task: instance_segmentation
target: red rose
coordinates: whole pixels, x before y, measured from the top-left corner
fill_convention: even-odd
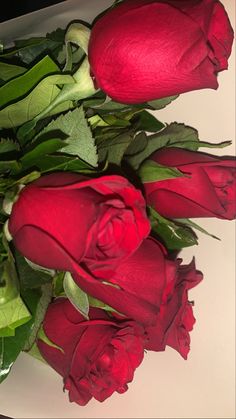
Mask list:
[[[187,176],[144,184],[146,195],[147,203],[155,208],[157,212],[167,218],[214,217],[232,220],[236,217],[236,160],[232,158],[214,156],[203,153],[189,151],[177,148],[166,148],[154,153],[150,158],[159,164],[171,167],[175,167]]]
[[[101,299],[122,314],[133,319],[138,321],[143,324],[155,324],[161,302],[162,296],[166,281],[166,277],[171,269],[173,263],[166,259],[166,252],[162,245],[150,237],[143,241],[139,248],[129,257],[120,261],[118,265],[110,265],[109,263],[102,265],[96,263],[96,261],[88,263],[84,266],[91,278],[91,288],[87,291],[92,294],[102,281],[108,282],[115,287],[109,286],[107,290],[111,292],[111,296],[105,295]],[[81,272],[72,274],[77,284],[82,284]],[[123,291],[122,299],[116,305],[115,297],[119,290]]]
[[[114,100],[124,103],[140,103],[189,91],[205,88],[218,88],[217,73],[227,68],[227,60],[230,56],[233,39],[233,31],[223,5],[216,0],[126,0],[107,11],[96,21],[92,28],[88,55],[91,68],[91,72],[95,79],[95,84]]]
[[[124,315],[129,316],[146,326],[156,325],[159,317],[159,312],[162,306],[166,289],[181,277],[183,271],[189,267],[180,267],[180,260],[170,260],[165,249],[159,242],[149,236],[142,243],[135,253],[123,260],[115,267],[108,265],[98,265],[94,262],[87,265],[87,268],[90,272],[91,277],[99,283],[102,279],[118,287],[124,291],[123,302],[120,301],[115,308]],[[75,273],[73,278],[80,284],[82,279]],[[113,297],[118,291],[113,287]],[[110,305],[114,308],[114,303],[112,297]],[[199,278],[197,273],[191,267],[192,271],[196,274],[196,278]],[[105,294],[103,301],[108,300]],[[131,301],[132,306],[129,306],[129,301]]]
[[[133,380],[134,371],[142,361],[144,352],[143,327],[132,321],[118,321],[108,316],[104,311],[97,309],[91,309],[89,314],[90,320],[86,321],[67,299],[61,298],[50,304],[45,317],[43,327],[48,338],[63,350],[50,346],[38,339],[38,346],[43,357],[64,379],[64,388],[68,390],[70,401],[85,406],[92,397],[101,402],[111,396],[114,392],[123,393],[128,389],[127,383]]]
[[[145,201],[142,195],[126,178],[119,176],[104,176],[94,179],[89,179],[79,174],[62,172],[46,175],[28,185],[22,190],[18,199],[13,208],[9,224],[9,228],[16,245],[23,254],[34,262],[50,267],[60,269],[60,263],[63,270],[67,262],[57,257],[57,249],[49,251],[46,241],[55,241],[55,245],[65,249],[77,262],[84,258],[103,262],[105,260],[118,260],[134,252],[144,238],[148,235],[150,227],[146,212]],[[34,240],[34,234],[37,234],[37,240]]]
[[[123,311],[129,316],[133,317],[133,310],[137,311],[131,294],[127,294],[121,289],[115,289],[94,278],[86,272],[86,263],[107,264],[111,267],[135,251],[150,231],[150,224],[146,214],[146,208],[145,201],[141,193],[124,178],[120,176],[105,176],[94,179],[87,179],[77,174],[67,173],[56,173],[44,176],[23,188],[17,201],[13,206],[9,222],[9,230],[13,238],[14,245],[26,258],[41,266],[62,271],[69,271],[75,275],[82,289],[95,297],[104,301],[116,309]],[[150,312],[146,306],[144,310],[147,316]]]
[[[189,333],[193,328],[195,321],[195,319],[193,315],[192,304],[188,299],[188,290],[194,287],[202,280],[202,273],[196,270],[194,260],[189,265],[177,266],[175,276],[168,276],[160,307],[160,311],[158,315],[156,326],[147,328],[148,340],[145,347],[149,350],[160,351],[165,350],[166,345],[170,346],[179,352],[185,360],[187,356],[190,349],[190,338]]]

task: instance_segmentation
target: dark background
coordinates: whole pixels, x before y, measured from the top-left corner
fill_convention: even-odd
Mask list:
[[[3,1],[1,5],[2,5],[0,15],[0,22],[2,22],[34,11],[53,5],[61,2],[64,0],[6,0],[8,1]]]

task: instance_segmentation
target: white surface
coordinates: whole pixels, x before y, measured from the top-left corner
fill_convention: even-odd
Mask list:
[[[235,222],[213,219],[195,220],[210,232],[221,237],[221,242],[199,233],[199,246],[195,246],[183,251],[181,255],[185,263],[189,262],[194,254],[196,259],[197,268],[204,273],[204,281],[193,290],[189,297],[195,301],[194,313],[197,320],[191,336],[191,349],[188,361],[184,361],[174,350],[170,349],[162,353],[148,352],[141,366],[136,370],[135,379],[129,386],[129,391],[122,395],[115,394],[103,404],[92,400],[85,408],[69,403],[67,395],[62,392],[62,380],[51,368],[23,353],[17,360],[8,379],[0,387],[0,413],[17,418],[235,418],[235,247]],[[229,62],[229,70],[219,74],[219,90],[204,90],[184,94],[165,109],[159,112],[159,119],[166,122],[179,121],[197,128],[201,139],[213,142],[228,140],[233,140],[233,145],[224,150],[211,151],[219,155],[227,154],[235,155],[235,59],[233,53]],[[80,18],[88,21],[113,2],[108,0],[69,0],[58,5],[0,24],[0,38],[8,40],[18,37],[27,37],[32,33],[40,35],[59,26],[64,27],[73,19]],[[234,0],[223,0],[224,4],[234,27],[235,5]]]

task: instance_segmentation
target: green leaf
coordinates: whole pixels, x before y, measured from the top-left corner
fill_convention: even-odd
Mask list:
[[[46,344],[49,346],[50,346],[59,350],[64,353],[63,349],[51,341],[45,333],[44,329],[43,328],[42,326],[39,331],[38,336],[37,338],[41,340]]]
[[[161,165],[152,160],[145,160],[140,167],[138,173],[141,179],[142,183],[144,183],[158,181],[180,177],[183,177],[187,175],[185,175],[177,169],[175,168],[164,166]]]
[[[41,176],[41,173],[36,171],[32,171],[26,175],[15,180],[13,177],[9,177],[6,179],[0,178],[0,192],[1,192],[5,195],[4,200],[4,205],[8,202],[10,206],[10,212],[5,210],[5,207],[4,210],[5,213],[10,214],[13,203],[14,200],[18,193],[20,188],[24,185],[33,181],[37,179]],[[20,172],[18,171],[21,169],[21,165],[18,170],[14,173]]]
[[[86,163],[78,158],[73,158],[70,156],[60,156],[46,155],[43,159],[41,158],[37,161],[35,161],[35,166],[40,170],[42,174],[45,173],[51,172],[57,170],[72,171],[82,173],[92,173],[94,172],[94,168],[90,166]]]
[[[97,147],[103,147],[106,143],[106,142],[111,140],[117,137],[118,135],[129,132],[129,128],[127,131],[127,128],[114,127],[110,126],[106,126],[102,127],[95,127],[95,129],[93,130],[96,141]]]
[[[116,312],[116,310],[110,306],[109,306],[103,302],[89,295],[88,296],[89,305],[92,307],[94,307],[102,309],[106,311],[109,311]]]
[[[215,239],[220,240],[221,240],[220,238],[210,233],[196,223],[191,220],[186,218],[181,218],[183,219],[175,219],[172,221],[176,221],[174,222],[185,225],[189,227],[197,230],[204,234],[205,234]]]
[[[7,253],[7,258],[1,263],[0,268],[0,309],[5,306],[12,301],[15,301],[19,294],[19,287],[17,273],[15,267],[14,260],[11,253],[9,249],[5,249],[6,255]],[[1,318],[0,321],[0,327],[5,327],[10,324],[1,325]],[[14,307],[9,306],[9,310],[14,309]]]
[[[78,101],[91,96],[95,94],[97,90],[94,85],[93,78],[92,80],[90,69],[90,65],[87,57],[85,57],[77,70],[73,74],[72,78],[73,82],[68,83],[63,86],[60,93],[56,99],[56,100],[51,103],[49,108],[44,110],[42,117],[49,113],[56,105],[62,104],[66,101]]]
[[[15,249],[14,250],[14,255],[16,267],[18,274],[19,280],[21,287],[21,289],[36,288],[41,286],[52,281],[52,276],[47,273],[39,271],[37,271],[29,266],[24,257]]]
[[[53,120],[41,131],[39,135],[42,136],[50,134],[50,132],[61,132],[62,138],[66,138],[63,143],[63,146],[60,150],[61,153],[65,153],[74,156],[76,156],[83,160],[95,168],[97,166],[98,162],[97,150],[95,145],[95,141],[92,135],[91,130],[89,126],[85,117],[84,111],[82,105],[80,107],[68,112],[65,114],[60,116]]]
[[[144,150],[130,157],[128,157],[128,161],[134,169],[137,169],[143,161],[147,158],[153,153],[161,148],[166,147],[179,147],[195,151],[199,148],[199,142],[198,133],[196,129],[174,122],[167,126],[161,131],[155,134],[151,135],[147,137],[148,141],[147,145]]]
[[[65,273],[63,272],[57,272],[57,273],[53,278],[53,297],[66,296],[63,285],[64,277]]]
[[[38,83],[28,95],[22,99],[3,108],[0,112],[0,128],[13,128],[30,121],[48,107],[55,98],[61,91],[57,85],[74,82],[72,76],[66,75],[55,74],[46,77]],[[72,101],[66,101],[55,107],[48,115],[53,115],[67,110],[73,106]],[[29,133],[27,127],[23,126],[21,129],[21,137],[27,133]]]
[[[27,262],[32,269],[46,274],[52,277],[54,276],[56,271],[52,269],[46,268],[37,264],[36,264],[29,260],[25,257],[26,262]]]
[[[0,337],[4,337],[15,336],[15,330],[14,326],[12,329],[9,325],[9,327],[7,327],[0,329]]]
[[[0,154],[7,153],[20,150],[19,149],[19,145],[15,142],[14,141],[7,138],[6,139],[2,138],[1,140],[0,138]]]
[[[164,124],[157,119],[156,117],[145,110],[143,110],[138,114],[139,120],[138,125],[138,129],[141,130],[149,132],[158,132],[164,128],[165,126],[165,124]]]
[[[23,156],[20,160],[23,169],[26,169],[31,167],[35,165],[36,162],[46,155],[53,153],[64,147],[64,142],[61,140],[52,138],[52,139],[42,142],[37,145],[30,151]]]
[[[37,337],[37,335],[44,319],[49,304],[50,304],[52,297],[52,284],[46,284],[41,287],[41,289],[42,293],[37,305],[36,311],[35,313],[34,324],[31,330],[30,336],[28,337],[27,341],[24,346],[24,351],[29,351],[32,347]]]
[[[97,127],[106,127],[110,125],[106,122],[105,121],[99,114],[96,114],[88,118],[88,121],[92,129],[93,129]]]
[[[47,39],[56,43],[62,44],[64,43],[64,39],[66,31],[65,29],[61,28],[57,28],[51,32],[47,32],[46,35],[46,39]]]
[[[28,352],[27,350],[27,354],[31,355],[31,356],[40,361],[44,363],[45,364],[47,364],[46,360],[43,358],[40,352],[36,343],[34,343],[32,347]]]
[[[3,328],[9,327],[13,329],[14,329],[27,322],[28,322],[31,317],[31,316],[27,308],[19,295],[16,298],[10,301],[3,305],[0,305],[0,329]]]
[[[125,155],[128,159],[131,156],[138,154],[144,151],[144,150],[147,146],[148,142],[148,137],[146,133],[142,131],[136,135],[133,140],[130,144],[126,150]]]
[[[183,141],[179,141],[174,144],[174,147],[183,148],[190,150],[192,150],[196,149],[196,145],[198,145],[198,148],[224,148],[231,145],[233,143],[230,141],[226,141],[218,143],[211,143],[203,141],[198,141],[198,143],[197,143],[194,141],[186,141],[188,142]]]
[[[26,64],[33,64],[31,63],[40,56],[50,51],[50,55],[57,58],[59,53],[63,47],[64,43],[64,38],[65,30],[60,28],[50,33],[46,33],[46,37],[33,37],[28,39],[16,40],[15,43],[15,48],[11,48],[6,50],[0,57],[7,59],[11,59],[13,57],[19,57],[21,61]]]
[[[124,128],[130,126],[130,120],[134,114],[135,113],[126,113],[120,114],[116,113],[118,114],[108,114],[110,115],[103,114],[102,117],[101,122],[104,121],[104,123],[112,127],[120,128]],[[101,127],[105,125],[101,123]],[[97,125],[100,126],[100,124]]]
[[[11,59],[15,56],[16,58],[16,56],[20,58],[24,61],[21,56],[21,52],[23,57],[24,54],[27,55],[27,50],[35,48],[35,51],[37,48],[37,52],[36,55],[34,55],[30,54],[30,59],[28,63],[29,63],[37,57],[40,53],[40,49],[39,45],[45,41],[45,37],[31,37],[33,38],[18,40],[14,41],[14,47],[4,49],[4,51],[0,55],[1,58],[7,59]],[[26,63],[27,59],[25,62]]]
[[[166,126],[166,128],[160,132],[153,135],[149,137],[151,143],[155,142],[158,146],[158,149],[164,147],[174,147],[178,144],[182,144],[180,147],[186,148],[195,152],[198,148],[198,144],[199,142],[198,131],[194,128],[181,123],[174,122]]]
[[[127,149],[131,143],[133,139],[134,134],[132,130],[130,130],[130,131],[119,134],[112,138],[107,139],[106,141],[102,141],[98,146],[98,150],[99,162],[104,162],[105,160],[110,163],[113,164],[120,165],[123,157]]]
[[[47,75],[54,72],[58,72],[58,66],[54,62],[49,56],[45,56],[37,63],[25,73],[11,80],[0,88],[0,107],[6,106],[10,102],[18,100],[24,96],[41,80]]]
[[[139,119],[139,114],[141,114],[144,108],[140,108],[135,106],[131,106],[119,109],[114,108],[114,110],[105,109],[104,110],[102,104],[101,106],[94,107],[88,111],[91,116],[97,117],[95,116],[100,117],[101,122],[102,123],[98,125],[104,126],[104,122],[111,126],[119,128],[130,126],[132,118],[134,123],[138,126],[137,120]],[[109,103],[111,102],[105,102],[107,103],[105,104]]]
[[[37,304],[40,297],[40,292],[35,290],[27,290],[22,297],[28,308],[32,316],[31,320],[15,329],[15,336],[5,337],[0,337],[0,383],[7,377],[10,371],[13,364],[24,347],[25,343],[29,336],[34,323],[34,313],[37,307]]]
[[[20,66],[15,65],[13,64],[9,64],[4,62],[0,62],[0,79],[6,81],[7,81],[22,74],[27,71],[27,68]]]
[[[37,179],[41,176],[41,173],[37,171],[33,171],[20,178],[15,181],[14,180],[14,184],[21,185],[25,185],[32,182]]]
[[[162,239],[166,247],[170,250],[180,250],[183,248],[191,246],[198,244],[196,235],[189,227],[183,226],[163,217],[154,210],[153,208],[149,207],[150,213],[150,219],[153,232]]]
[[[5,173],[12,172],[10,173],[15,174],[19,172],[21,168],[21,167],[20,163],[15,160],[8,160],[4,161],[0,161],[0,173]]]
[[[147,102],[147,103],[151,108],[155,110],[159,110],[162,109],[168,105],[173,101],[177,99],[180,96],[178,95],[174,95],[176,96],[172,96],[156,100]]]
[[[127,105],[115,102],[111,100],[104,100],[104,98],[100,99],[94,99],[94,98],[85,101],[85,106],[88,106],[92,108],[99,109],[99,111],[102,110],[113,113],[117,113],[115,112],[120,111],[126,110],[124,111],[131,110],[133,107],[131,105]]]
[[[64,289],[67,297],[76,309],[87,319],[89,319],[88,315],[89,311],[89,302],[87,294],[78,287],[70,273],[71,272],[66,272],[63,283]]]
[[[7,191],[7,189],[11,187],[13,183],[13,179],[0,177],[0,195],[2,195],[4,196]],[[2,223],[2,219],[1,217],[4,216],[1,212],[3,209],[1,208],[3,203],[3,199],[1,196],[0,200],[0,223],[4,224],[5,220]],[[5,212],[4,213],[5,215]]]

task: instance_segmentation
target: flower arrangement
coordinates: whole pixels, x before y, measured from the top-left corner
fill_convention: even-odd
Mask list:
[[[92,25],[81,21],[70,22],[65,30],[60,28],[44,37],[17,41],[14,48],[4,48],[0,57],[0,123],[1,131],[0,154],[1,241],[0,324],[1,353],[0,360],[0,381],[6,379],[14,362],[22,351],[44,360],[62,376],[70,400],[84,406],[93,398],[102,402],[115,392],[122,393],[126,391],[144,357],[145,351],[163,351],[170,345],[186,360],[190,349],[190,332],[194,325],[193,303],[189,301],[188,290],[196,286],[204,277],[193,261],[186,266],[181,259],[181,249],[198,244],[197,230],[204,231],[192,218],[213,217],[232,221],[236,216],[236,159],[232,156],[218,156],[198,149],[224,148],[230,143],[226,141],[217,144],[200,141],[196,129],[176,122],[164,124],[153,113],[173,102],[181,94],[192,90],[218,87],[217,74],[226,69],[233,42],[233,31],[223,4],[215,0],[185,0],[181,1],[125,0],[116,2],[95,19]]]

